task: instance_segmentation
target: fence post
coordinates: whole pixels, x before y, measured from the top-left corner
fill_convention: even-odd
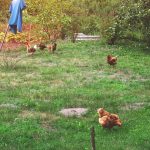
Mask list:
[[[95,143],[95,132],[94,127],[91,127],[90,132],[91,136],[91,140],[92,150],[96,150]]]

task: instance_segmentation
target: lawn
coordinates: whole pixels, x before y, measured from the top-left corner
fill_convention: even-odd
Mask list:
[[[150,73],[150,51],[141,45],[137,44],[111,46],[104,45],[99,42],[81,42],[73,43],[59,41],[56,53],[50,54],[46,51],[39,51],[32,56],[25,57],[16,64],[14,68],[5,65],[0,67],[0,149],[3,150],[91,150],[90,137],[90,129],[93,125],[95,129],[96,150],[150,150]],[[118,114],[123,123],[122,128],[115,127],[111,130],[103,128],[98,124],[97,108],[103,107],[108,111]],[[74,107],[81,107],[88,108],[88,113],[81,117],[64,117],[58,112],[64,108],[71,108]],[[118,55],[118,62],[115,67],[109,66],[106,62],[106,56],[109,54]],[[25,48],[20,48],[18,52],[20,56],[25,54]],[[1,64],[3,64],[4,59],[1,59]],[[17,52],[8,52],[11,54]]]

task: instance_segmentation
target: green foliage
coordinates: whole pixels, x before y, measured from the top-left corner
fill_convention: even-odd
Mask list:
[[[100,32],[100,23],[101,19],[98,17],[94,15],[90,16],[88,16],[84,18],[83,19],[81,22],[81,29],[80,27],[81,32],[82,32],[86,34],[99,34]]]
[[[24,43],[25,42],[27,38],[27,34],[25,33],[17,33],[19,34],[8,33],[6,37],[5,42],[17,42]],[[0,32],[0,42],[2,42],[5,34],[4,32]]]
[[[1,0],[0,3],[0,22],[7,22],[8,20],[7,21],[9,14],[9,7],[11,0]]]
[[[83,32],[89,34],[101,34],[102,37],[106,39],[108,43],[113,44],[118,40],[122,39],[126,39],[142,41],[146,42],[148,45],[150,42],[150,2],[146,0],[131,0],[133,1],[125,0],[127,1],[121,0],[35,0],[37,1],[30,0],[26,0],[27,8],[24,12],[23,19],[26,24],[31,24],[36,28],[32,28],[32,36],[34,33],[37,38],[41,37],[48,40],[55,40],[60,36],[63,40],[66,36],[70,36],[74,42],[74,33],[79,32]],[[0,20],[7,20],[8,15],[8,11],[10,0],[6,0],[4,1],[0,1]]]
[[[50,40],[52,35],[55,41],[59,33],[64,34],[61,36],[65,36],[66,34],[71,35],[78,29],[77,17],[78,15],[81,11],[77,7],[73,5],[73,1],[63,0],[54,0],[48,1],[50,0],[45,0],[43,1],[39,0],[35,2],[30,0],[27,1],[28,5],[28,8],[26,18],[31,21],[32,20],[27,18],[34,16],[34,22],[40,25],[42,29],[41,31],[46,33],[48,37]],[[40,7],[39,5],[40,3]]]
[[[150,2],[148,1],[139,0],[135,0],[133,1],[124,1],[119,4],[117,9],[116,14],[113,18],[113,23],[111,23],[109,28],[106,30],[107,36],[108,36],[112,39],[113,38],[115,38],[115,40],[122,38],[134,39],[138,40],[142,40],[146,42],[148,45],[150,42],[150,37],[149,39],[150,33]],[[136,35],[141,35],[139,36],[134,36]]]

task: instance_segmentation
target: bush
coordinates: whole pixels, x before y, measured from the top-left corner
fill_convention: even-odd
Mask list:
[[[1,0],[0,3],[0,22],[7,22],[9,17],[9,10],[10,0]]]
[[[150,9],[149,11],[150,2],[149,2],[145,0],[136,0],[132,1],[121,2],[116,12],[116,14],[113,18],[113,23],[112,21],[111,26],[106,29],[106,36],[108,39],[108,41],[113,40],[114,40],[112,44],[118,39],[126,38],[131,39],[137,40],[141,40],[145,42],[149,45],[150,43]],[[110,38],[110,39],[108,38],[109,36]]]

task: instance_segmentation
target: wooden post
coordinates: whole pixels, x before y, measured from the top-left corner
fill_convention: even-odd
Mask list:
[[[92,150],[96,150],[95,143],[95,132],[94,127],[91,127],[90,131],[91,135],[91,140]]]
[[[29,30],[28,34],[26,48],[27,46],[27,52],[28,54],[28,49],[32,46],[30,45],[31,35],[31,30],[32,26],[31,22],[29,26]]]
[[[8,32],[9,26],[10,25],[7,25],[7,29],[6,29],[4,37],[2,43],[0,47],[0,51],[1,51],[3,46]]]

